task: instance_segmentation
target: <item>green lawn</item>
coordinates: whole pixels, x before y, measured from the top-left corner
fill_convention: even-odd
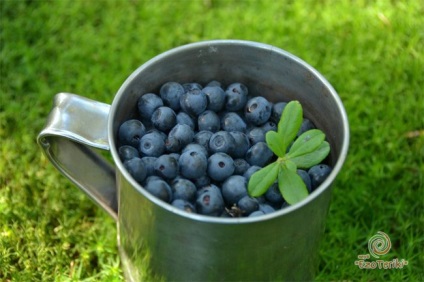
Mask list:
[[[214,1],[99,1],[44,1],[0,0],[0,80],[0,142],[1,146],[0,173],[0,281],[119,281],[123,279],[116,243],[116,228],[112,219],[55,170],[42,154],[36,143],[36,136],[43,126],[54,95],[59,92],[71,92],[109,103],[125,78],[143,62],[175,46],[206,39],[245,39],[268,43],[289,51],[308,62],[323,74],[338,91],[348,113],[351,129],[351,147],[344,167],[336,182],[324,238],[320,250],[321,262],[317,280],[424,281],[424,191],[423,187],[424,123],[424,3],[415,0],[407,1]],[[410,263],[402,269],[360,270],[354,263],[358,255],[367,254],[368,239],[379,231],[388,233],[393,247],[383,260],[404,259]]]

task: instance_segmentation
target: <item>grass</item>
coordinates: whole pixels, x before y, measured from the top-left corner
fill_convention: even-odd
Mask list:
[[[407,281],[424,281],[424,191],[423,187],[424,125],[424,33],[423,4],[418,1],[214,1],[23,1],[1,0],[0,5],[0,61],[1,65],[0,134],[1,143],[0,176],[0,281],[122,281],[123,277],[117,252],[115,223],[108,216],[54,169],[42,155],[35,141],[50,109],[54,94],[64,91],[77,93],[109,104],[124,79],[143,62],[175,46],[206,39],[233,38],[265,42],[287,50],[308,62],[322,73],[338,91],[348,113],[351,129],[351,145],[347,161],[336,182],[324,238],[320,250],[321,264],[316,280]],[[383,259],[405,258],[410,263],[402,269],[383,270],[360,270],[354,263],[359,254],[367,254],[368,238],[382,230],[390,236],[393,248]]]

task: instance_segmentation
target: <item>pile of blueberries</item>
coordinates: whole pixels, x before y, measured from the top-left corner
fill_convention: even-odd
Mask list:
[[[203,87],[198,83],[187,83],[167,82],[161,86],[158,94],[146,93],[139,98],[137,104],[138,116],[122,123],[119,128],[118,137],[118,151],[125,168],[142,187],[158,198],[178,208],[188,212],[221,217],[237,217],[256,216],[273,212],[287,206],[275,182],[263,196],[255,198],[248,196],[247,184],[251,175],[277,158],[265,143],[265,132],[276,129],[286,102],[273,103],[260,96],[249,96],[248,89],[243,83],[233,83],[224,88],[220,82],[212,81]],[[311,192],[327,177],[332,168],[327,165],[320,164],[306,171],[297,170]],[[316,126],[305,117],[298,135]]]

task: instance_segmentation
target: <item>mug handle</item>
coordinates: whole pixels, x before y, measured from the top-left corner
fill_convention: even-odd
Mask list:
[[[37,141],[46,156],[58,170],[75,184],[93,200],[97,204],[102,208],[116,221],[118,217],[117,198],[117,193],[115,177],[115,168],[103,157],[93,149],[110,150],[108,138],[107,122],[110,109],[110,105],[99,102],[70,93],[59,93],[54,98],[54,102],[53,107],[47,119],[47,123],[37,137]]]

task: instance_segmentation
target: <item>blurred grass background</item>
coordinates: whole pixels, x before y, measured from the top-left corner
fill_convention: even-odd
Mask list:
[[[424,4],[420,1],[223,1],[210,0],[198,1],[22,1],[0,0],[0,61],[1,65],[0,134],[1,153],[0,164],[0,281],[122,281],[123,277],[117,252],[115,223],[110,218],[50,165],[36,145],[36,136],[43,126],[52,104],[53,96],[59,92],[72,92],[110,104],[114,95],[129,74],[140,65],[156,55],[179,45],[206,39],[244,39],[268,43],[286,50],[308,62],[325,76],[339,93],[348,113],[351,129],[351,145],[348,159],[336,182],[324,238],[320,250],[321,262],[317,280],[424,281],[424,191],[423,187],[424,125]],[[390,236],[393,247],[383,260],[398,258],[408,260],[409,264],[402,269],[383,270],[360,270],[354,263],[358,255],[367,253],[368,238],[382,230]]]

